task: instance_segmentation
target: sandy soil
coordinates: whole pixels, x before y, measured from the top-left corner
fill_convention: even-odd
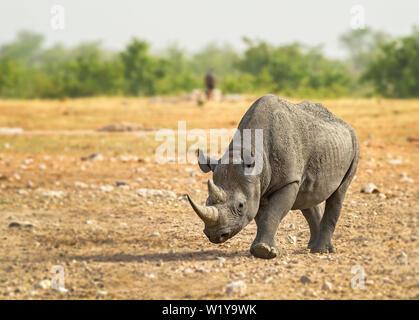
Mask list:
[[[418,114],[402,117],[395,113],[395,122],[366,113],[350,120],[361,137],[362,153],[356,178],[350,187],[333,240],[338,253],[323,255],[311,254],[305,249],[309,238],[309,228],[300,211],[291,211],[282,222],[275,238],[282,254],[272,261],[253,258],[248,251],[257,229],[253,223],[232,239],[221,245],[211,244],[202,232],[203,226],[182,195],[188,193],[203,204],[207,196],[206,182],[212,175],[202,173],[195,165],[158,164],[153,160],[154,138],[152,133],[141,135],[114,134],[69,136],[52,135],[41,138],[29,135],[0,136],[0,299],[223,299],[228,298],[257,299],[419,299],[418,257],[419,175],[419,143],[406,141],[406,136],[417,136],[418,129],[410,124],[417,123]],[[59,265],[64,268],[66,290],[58,291],[41,285],[52,279],[51,267]],[[361,266],[365,273],[365,287],[352,288],[354,266]],[[241,279],[246,285],[246,291],[228,296],[225,291],[226,284]],[[3,127],[6,122],[24,124],[25,112],[0,118]],[[226,121],[215,126],[221,126],[240,119],[244,107],[242,102]],[[367,183],[375,183],[380,193],[364,194],[359,191]],[[99,151],[104,159],[83,161],[81,157]],[[203,116],[204,128],[211,127],[211,119]],[[400,105],[389,102],[389,109],[403,110]],[[78,129],[94,129],[102,124],[78,127]],[[24,129],[42,130],[31,123]],[[388,133],[387,123],[392,123],[395,129]],[[0,107],[10,111],[10,101]],[[172,122],[183,118],[173,115]],[[71,111],[71,102],[63,102]],[[200,112],[204,112],[212,106],[205,106]],[[344,110],[353,115],[357,110]],[[55,110],[55,103],[47,110]],[[371,130],[368,121],[375,124]],[[33,114],[35,124],[39,119]]]

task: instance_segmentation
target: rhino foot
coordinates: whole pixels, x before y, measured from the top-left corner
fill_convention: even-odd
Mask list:
[[[308,242],[307,249],[312,249],[314,247],[315,241],[313,240],[311,240]]]
[[[318,245],[315,243],[310,246],[310,243],[309,245],[310,253],[334,253],[335,251],[335,250],[332,244],[322,245]]]
[[[256,257],[258,258],[267,259],[272,259],[278,256],[279,255],[279,251],[277,247],[275,246],[271,246],[267,244],[263,243],[259,243],[257,244],[252,246],[250,250],[251,254]]]

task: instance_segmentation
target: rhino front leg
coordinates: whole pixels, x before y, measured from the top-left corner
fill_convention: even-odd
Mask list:
[[[318,236],[320,227],[320,223],[322,218],[323,213],[322,206],[318,205],[311,208],[301,210],[301,211],[309,225],[310,231],[310,239],[308,243],[308,249],[311,249]]]
[[[268,203],[257,215],[255,219],[257,226],[257,234],[255,240],[254,240],[250,249],[251,254],[258,258],[269,259],[275,258],[280,253],[276,246],[274,238],[279,224],[292,207],[294,203],[298,191],[298,187],[297,183],[292,183],[275,192],[275,193],[268,198]]]

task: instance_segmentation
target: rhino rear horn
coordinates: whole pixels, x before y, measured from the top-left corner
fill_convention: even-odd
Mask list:
[[[209,179],[208,182],[208,191],[211,202],[216,203],[221,203],[226,201],[226,196],[225,192],[214,183],[213,180]]]

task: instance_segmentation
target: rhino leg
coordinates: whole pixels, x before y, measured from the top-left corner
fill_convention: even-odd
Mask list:
[[[292,183],[275,192],[274,194],[269,197],[267,205],[262,209],[260,211],[255,218],[257,226],[257,234],[255,240],[254,240],[250,249],[251,254],[258,258],[269,259],[275,258],[279,253],[279,251],[275,244],[274,236],[275,236],[278,226],[281,221],[292,207],[298,191],[298,186],[296,183]]]
[[[322,218],[323,213],[322,206],[318,205],[311,208],[301,210],[301,211],[305,218],[309,226],[310,230],[310,239],[308,243],[308,247],[310,250],[313,246],[318,236],[320,227],[320,222]]]
[[[350,167],[341,184],[338,188],[326,201],[325,210],[322,219],[320,223],[320,227],[319,234],[316,240],[312,246],[310,252],[313,253],[330,253],[335,252],[334,248],[331,242],[331,238],[334,232],[336,224],[340,215],[341,210],[345,195],[350,184],[356,172],[357,165],[358,161],[358,156],[353,161]]]

